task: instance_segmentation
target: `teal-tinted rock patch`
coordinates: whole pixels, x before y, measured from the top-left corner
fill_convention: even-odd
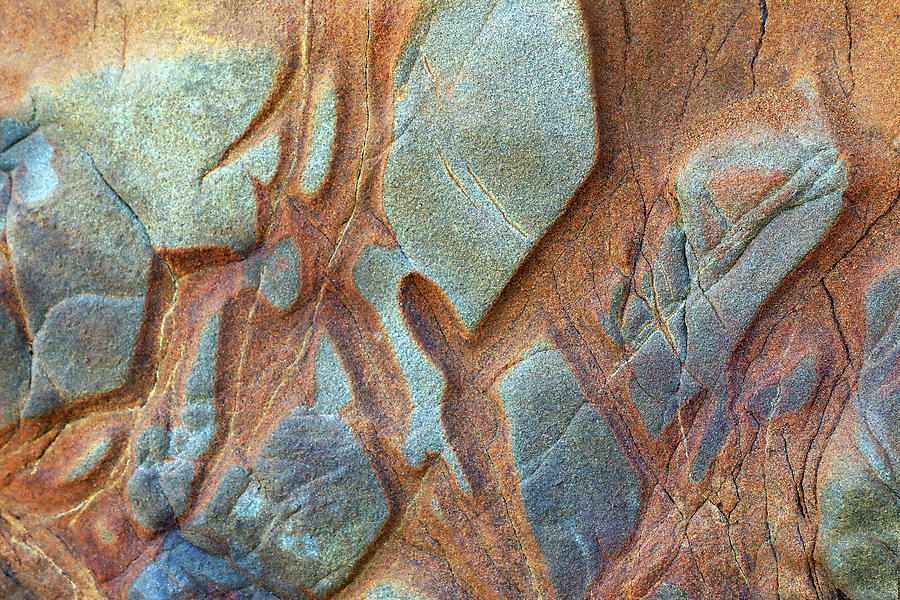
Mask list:
[[[532,475],[543,457],[559,439],[574,416],[584,403],[584,395],[561,354],[545,342],[539,342],[530,349],[521,360],[501,381],[499,392],[505,406],[509,423],[511,439],[511,448],[519,477],[524,479]]]
[[[328,88],[319,96],[312,114],[312,120],[306,158],[301,176],[300,185],[303,192],[312,193],[319,188],[326,175],[331,157],[336,121],[336,97],[333,89]]]
[[[195,475],[193,463],[188,460],[176,458],[159,465],[157,470],[159,483],[166,500],[175,516],[183,516],[188,509],[188,497],[190,490],[190,485]]]
[[[635,474],[596,409],[585,402],[583,392],[561,354],[543,342],[534,345],[501,382],[500,393],[509,424],[513,457],[521,480],[526,512],[558,597],[565,600],[583,598],[589,583],[599,571],[602,550],[612,553],[619,549],[635,524],[639,502],[638,482]]]
[[[253,584],[241,573],[229,565],[226,558],[202,551],[185,540],[176,531],[167,535],[155,558],[135,576],[128,588],[126,600],[199,600],[231,593],[228,597],[237,600],[276,600],[276,596]]]
[[[821,539],[819,555],[832,583],[850,600],[889,600],[898,598],[898,550],[900,546],[900,503],[894,491],[883,483],[863,464],[854,463],[825,479],[818,491]]]
[[[341,583],[387,517],[387,504],[367,458],[358,445],[347,423],[337,412],[349,399],[349,386],[330,341],[323,336],[316,355],[317,394],[314,406],[293,408],[276,426],[251,469],[233,464],[227,468],[208,503],[182,527],[183,535],[201,548],[219,554],[227,554],[239,569],[277,594],[292,597],[305,588],[322,595]]]
[[[440,410],[440,401],[444,386],[444,380],[437,368],[423,355],[410,336],[403,322],[397,296],[400,278],[412,268],[399,250],[390,250],[370,244],[361,254],[354,267],[354,283],[376,310],[386,330],[411,394],[413,409],[403,451],[411,464],[418,465],[423,459],[425,451],[440,452],[447,460],[456,473],[458,481],[464,486],[462,475],[457,461],[450,448],[441,423]]]
[[[145,226],[153,246],[176,247],[218,245],[244,252],[255,243],[255,200],[247,173],[264,180],[270,178],[277,162],[277,136],[271,136],[229,164],[213,170],[227,146],[242,133],[269,90],[278,65],[268,48],[243,48],[239,50],[191,54],[178,57],[150,57],[80,75],[56,87],[44,85],[31,88],[37,123],[54,123],[66,137],[88,151],[107,180],[129,204]]]
[[[854,403],[857,415],[857,442],[861,451],[881,480],[896,494],[900,495],[900,426],[897,416],[900,405],[900,388],[898,374],[900,363],[900,269],[894,269],[878,277],[866,288],[865,299],[866,329],[863,365],[859,375]]]
[[[765,299],[821,239],[839,212],[847,182],[847,169],[828,130],[813,122],[797,134],[761,127],[741,132],[725,132],[699,149],[690,157],[674,182],[686,241],[686,252],[692,284],[684,304],[687,345],[684,366],[718,402],[691,466],[691,476],[695,481],[702,477],[728,434],[729,424],[724,411],[728,396],[724,370],[732,349]],[[783,176],[783,183],[768,183],[769,189],[754,190],[758,197],[741,198],[738,191],[714,186],[715,178],[736,168],[766,176],[774,173]]]
[[[595,139],[592,93],[588,71],[585,35],[577,1],[565,0],[551,4],[538,0],[426,1],[399,61],[396,73],[394,140],[385,171],[384,204],[398,241],[416,269],[433,279],[449,296],[467,327],[471,327],[494,299],[529,246],[555,218],[593,163]]]
[[[55,385],[50,380],[39,361],[32,359],[31,370],[30,388],[27,398],[21,411],[21,417],[26,419],[31,418],[37,418],[50,413],[56,408],[65,404],[62,395]]]
[[[78,460],[66,476],[65,479],[67,481],[75,479],[85,474],[94,468],[106,454],[110,447],[111,440],[107,437],[102,437],[95,442]]]
[[[627,281],[613,289],[609,314],[600,316],[600,323],[614,341],[631,346],[632,354],[621,368],[629,370],[629,391],[651,436],[658,435],[684,402],[705,386],[719,401],[691,467],[691,477],[701,478],[727,435],[725,369],[731,351],[768,294],[820,240],[837,215],[847,183],[846,166],[827,133],[813,128],[802,134],[789,134],[761,127],[752,131],[724,133],[696,151],[676,178],[675,189],[681,211],[681,227],[673,223],[665,229],[651,275],[645,276],[630,293]],[[796,409],[812,395],[816,357],[806,357],[778,386],[761,390],[750,402],[750,408],[766,418]],[[733,169],[764,173],[783,173],[786,182],[758,191],[759,198],[742,212],[735,212],[730,191],[717,189],[711,183],[719,175]],[[656,311],[665,319],[665,331],[656,322]]]
[[[205,323],[200,335],[194,361],[188,376],[185,387],[185,399],[191,402],[211,401],[213,394],[215,360],[220,322],[219,313],[215,313]]]

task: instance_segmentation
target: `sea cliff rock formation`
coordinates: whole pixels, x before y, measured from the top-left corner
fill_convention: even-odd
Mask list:
[[[508,600],[898,599],[900,573],[900,4],[879,0],[646,0],[163,0],[0,0],[0,598],[113,600]]]

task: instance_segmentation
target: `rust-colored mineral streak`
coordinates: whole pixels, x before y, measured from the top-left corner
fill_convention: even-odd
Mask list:
[[[900,3],[876,0],[646,0],[164,0],[0,0],[0,598],[170,600],[707,599],[897,599],[900,508]]]

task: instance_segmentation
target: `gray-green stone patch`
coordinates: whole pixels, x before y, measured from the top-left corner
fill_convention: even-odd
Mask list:
[[[354,267],[354,283],[376,310],[386,331],[408,386],[413,407],[410,423],[403,449],[404,453],[411,464],[416,465],[422,462],[425,451],[441,452],[454,470],[461,485],[463,480],[458,463],[450,448],[443,429],[440,414],[440,401],[444,387],[444,380],[437,368],[423,355],[410,336],[403,322],[397,295],[400,278],[412,268],[399,250],[391,250],[371,244],[364,249]]]
[[[273,247],[263,259],[259,276],[259,290],[270,304],[278,308],[284,310],[288,308],[297,300],[300,289],[300,275],[299,270],[301,258],[298,248],[292,238],[286,236]]]
[[[725,132],[696,150],[676,177],[675,186],[686,243],[686,256],[692,282],[684,304],[684,324],[687,339],[683,370],[710,392],[717,404],[691,466],[691,478],[699,481],[721,447],[730,427],[725,412],[728,396],[725,368],[732,350],[764,300],[822,238],[840,210],[847,185],[847,169],[828,130],[815,120],[789,132],[762,127]],[[732,190],[719,190],[711,183],[714,177],[735,168],[765,173],[782,173],[788,181],[760,191],[762,198],[740,214],[729,208]]]
[[[788,413],[800,407],[811,398],[815,381],[814,377],[817,360],[814,354],[807,355],[782,378],[777,382],[765,386],[756,392],[748,402],[748,407],[764,418]]]
[[[318,98],[312,114],[312,120],[306,158],[300,180],[301,189],[307,193],[312,193],[318,189],[325,177],[333,150],[332,146],[335,132],[336,118],[336,97],[333,88],[326,88]]]
[[[78,460],[66,476],[64,480],[69,481],[75,479],[85,474],[95,467],[106,454],[110,446],[111,441],[109,437],[104,437],[97,440]]]
[[[172,429],[169,453],[173,456],[183,459],[197,458],[206,450],[214,432],[213,393],[215,357],[220,319],[219,313],[215,313],[206,322],[201,332],[196,355],[185,385],[185,401],[181,411],[181,424]]]
[[[132,514],[139,523],[151,529],[163,527],[175,517],[183,515],[187,510],[191,483],[195,474],[192,460],[198,457],[207,449],[214,432],[215,423],[213,405],[214,369],[220,319],[219,312],[208,318],[201,331],[195,356],[185,384],[184,401],[180,415],[180,424],[169,430],[159,425],[152,425],[143,430],[134,441],[135,469],[128,483],[128,495]]]
[[[635,524],[640,500],[637,477],[597,410],[587,403],[574,375],[560,353],[542,341],[533,346],[501,382],[500,393],[509,424],[513,457],[522,483],[521,489],[526,511],[558,598],[566,600],[580,599],[599,570],[603,551],[613,553],[619,550]]]
[[[273,175],[279,146],[273,134],[231,163],[211,171],[226,149],[244,130],[270,88],[278,64],[270,50],[260,47],[168,57],[148,57],[75,77],[57,86],[40,85],[31,89],[36,123],[55,123],[68,138],[88,151],[111,186],[126,200],[143,223],[154,247],[226,246],[240,252],[249,249],[255,241],[255,200],[247,174],[266,180]]]
[[[82,294],[121,296],[140,296],[146,292],[151,252],[144,230],[129,209],[97,172],[90,157],[82,150],[61,140],[59,131],[42,128],[10,148],[0,157],[19,156],[12,171],[13,191],[7,214],[7,237],[15,270],[15,280],[32,336],[39,331],[49,308],[71,296]]]
[[[66,400],[111,391],[124,385],[131,365],[131,358],[143,309],[143,297],[131,298],[117,298],[89,295],[79,295],[64,300],[50,310],[44,323],[34,340],[33,347],[34,357]]]
[[[29,391],[31,360],[25,340],[6,310],[0,307],[0,429],[16,423]]]
[[[136,575],[129,585],[126,596],[127,600],[184,600],[227,596],[236,600],[278,600],[275,596],[259,586],[253,584],[224,557],[211,554],[200,549],[186,541],[179,533],[173,531],[167,534],[155,558]]]
[[[818,552],[831,581],[849,600],[896,600],[898,596],[898,551],[900,547],[900,514],[896,492],[880,481],[873,472],[858,464],[842,467],[842,471],[825,477],[818,491],[821,539]]]
[[[366,600],[425,600],[425,598],[413,592],[407,590],[392,583],[381,583],[369,589],[366,594]]]
[[[385,170],[384,204],[398,241],[416,269],[433,279],[448,294],[468,328],[485,312],[530,245],[556,217],[593,164],[595,136],[592,96],[582,18],[576,1],[570,0],[548,3],[541,0],[436,0],[424,4],[396,69],[394,141]]]
[[[22,201],[32,203],[40,202],[54,190],[59,182],[58,176],[51,164],[51,157],[54,149],[45,141],[43,132],[39,131],[24,139],[13,147],[0,154],[0,168],[10,171],[20,164],[24,167],[16,173],[16,190]]]
[[[133,445],[135,464],[134,471],[127,485],[127,494],[131,514],[138,523],[149,529],[158,529],[167,525],[175,516],[160,482],[159,469],[165,460],[168,453],[169,439],[169,432],[165,427],[153,424],[141,431],[134,440]]]
[[[17,128],[5,121],[11,145],[0,156],[0,169],[10,169],[10,193],[5,220],[7,240],[14,269],[15,282],[33,344],[33,360],[28,397],[23,403],[20,395],[27,363],[10,364],[10,382],[0,404],[0,419],[7,421],[10,408],[17,405],[23,418],[41,417],[69,400],[112,391],[125,385],[143,313],[144,295],[147,290],[151,251],[145,232],[128,207],[101,177],[89,155],[66,139],[56,126],[36,128],[28,123]],[[7,340],[12,344],[21,336],[13,332]],[[9,361],[15,360],[16,353],[12,350]]]
[[[900,405],[900,386],[897,379],[897,366],[900,361],[900,269],[893,269],[877,277],[867,288],[864,296],[866,321],[865,344],[862,367],[859,374],[856,394],[853,401],[857,416],[857,442],[861,451],[880,479],[895,494],[900,495],[900,423],[897,416]]]

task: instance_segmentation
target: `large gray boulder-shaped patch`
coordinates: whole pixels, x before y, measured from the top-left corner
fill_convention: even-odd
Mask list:
[[[294,597],[307,589],[320,596],[340,584],[371,542],[387,516],[387,503],[367,458],[357,443],[349,426],[337,412],[349,399],[349,387],[331,343],[323,336],[316,357],[317,396],[314,406],[294,407],[277,425],[251,468],[235,465],[229,466],[218,483],[211,499],[181,530],[186,538],[207,551],[228,555],[243,573],[279,595]]]
[[[385,208],[399,242],[417,269],[436,281],[452,300],[464,322],[470,328],[491,303],[533,241],[551,224],[592,165],[596,138],[584,29],[577,1],[566,0],[550,3],[543,0],[435,0],[424,5],[397,65],[394,140],[386,167],[384,195]]]
[[[695,154],[677,178],[676,188],[687,240],[687,253],[693,284],[685,304],[685,321],[687,332],[686,370],[711,392],[717,406],[691,467],[691,477],[701,478],[727,435],[727,420],[724,413],[727,397],[725,367],[735,345],[766,298],[822,238],[837,216],[848,181],[845,161],[839,156],[832,138],[821,131],[798,135],[761,128],[742,135],[718,138]],[[776,184],[740,214],[729,214],[728,191],[713,190],[713,178],[732,169],[781,174],[785,182]]]
[[[635,524],[640,497],[636,475],[596,409],[585,402],[584,395],[571,370],[560,353],[543,342],[534,346],[501,382],[500,393],[509,423],[513,457],[522,483],[522,494],[528,518],[546,564],[558,598],[568,600],[583,599],[588,585],[598,572],[603,551],[613,553],[619,550]]]
[[[277,159],[277,136],[270,136],[229,164],[213,170],[227,146],[242,133],[269,91],[280,57],[263,47],[206,52],[172,57],[147,57],[77,76],[58,86],[40,85],[31,90],[37,122],[57,124],[74,142],[88,150],[112,186],[125,198],[143,223],[154,247],[225,246],[241,252],[255,244],[255,200],[247,173],[264,180],[272,175]]]
[[[7,237],[15,270],[15,282],[21,298],[29,329],[34,336],[39,331],[49,308],[72,296],[83,294],[114,296],[138,296],[146,293],[151,252],[147,237],[137,219],[96,170],[90,157],[79,148],[58,140],[57,133],[42,127],[0,156],[16,165],[12,172],[12,196],[7,214]]]
[[[131,298],[114,298],[91,295],[81,295],[64,300],[51,309],[33,344],[35,358],[65,399],[73,399],[114,390],[124,385],[131,365],[131,359],[143,310],[143,297]]]

